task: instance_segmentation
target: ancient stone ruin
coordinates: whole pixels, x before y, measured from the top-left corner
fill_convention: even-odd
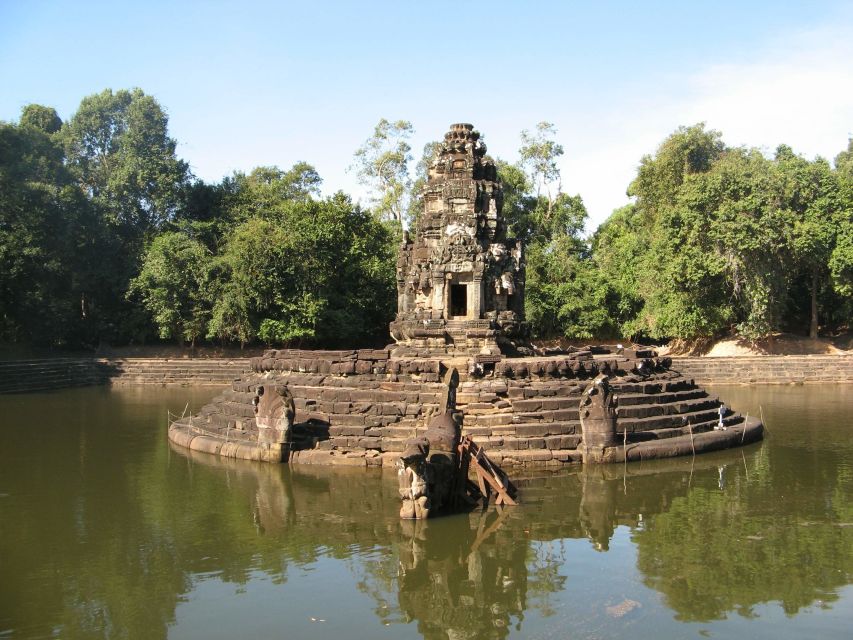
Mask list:
[[[486,155],[486,147],[471,124],[454,124],[447,133],[439,151],[429,168],[427,185],[423,193],[423,212],[418,221],[415,240],[405,233],[397,264],[398,313],[390,326],[391,334],[399,346],[393,352],[395,356],[522,353],[533,354],[525,342],[523,249],[520,241],[507,237],[506,223],[502,215],[503,196],[494,161]]]
[[[453,124],[430,171],[416,236],[403,241],[398,262],[398,312],[390,327],[395,342],[384,349],[321,351],[279,349],[253,360],[253,374],[240,378],[196,415],[174,421],[168,435],[175,444],[225,457],[275,462],[393,467],[400,471],[403,507],[410,516],[427,515],[428,479],[419,462],[460,454],[462,446],[485,452],[496,465],[560,466],[565,464],[617,462],[686,455],[752,443],[762,437],[762,422],[733,412],[650,349],[594,346],[536,355],[527,341],[524,319],[524,259],[521,245],[508,237],[494,165],[472,125]],[[430,505],[444,502],[444,489],[439,490]],[[491,475],[477,476],[484,488]],[[443,379],[459,371],[452,385]]]

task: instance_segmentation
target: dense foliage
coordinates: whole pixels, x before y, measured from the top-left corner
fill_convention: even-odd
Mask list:
[[[136,342],[157,338],[194,343],[198,340],[319,346],[360,345],[384,341],[394,308],[394,253],[401,225],[414,225],[422,204],[417,196],[438,143],[428,143],[410,179],[410,122],[381,120],[370,138],[355,153],[354,169],[373,195],[372,209],[364,210],[343,193],[320,197],[321,178],[310,164],[301,161],[288,170],[264,166],[208,184],[193,177],[168,134],[168,117],[155,99],[138,89],[104,92],[84,98],[77,112],[64,124],[52,107],[26,105],[18,123],[0,123],[0,342],[70,346]],[[830,163],[822,159],[807,160],[781,145],[771,159],[753,149],[726,147],[719,134],[700,125],[676,130],[652,155],[643,158],[628,191],[634,202],[616,211],[592,236],[586,236],[587,212],[580,196],[563,193],[558,160],[564,151],[551,124],[544,122],[521,134],[518,165],[497,160],[505,195],[504,212],[512,234],[523,240],[527,258],[526,311],[536,337],[690,339],[735,332],[752,339],[780,329],[805,334],[848,327],[853,308],[853,142]]]
[[[360,345],[385,339],[393,302],[394,233],[342,193],[324,199],[319,196],[320,177],[312,166],[301,161],[288,170],[260,166],[247,175],[238,172],[215,185],[193,180],[186,163],[176,157],[176,143],[167,134],[167,116],[155,100],[138,89],[105,92],[85,98],[72,118],[64,124],[52,108],[27,105],[18,124],[0,124],[0,342],[85,347],[103,342],[126,343],[158,338],[193,343],[200,339],[246,343],[256,340],[275,344]]]
[[[614,315],[621,333],[655,338],[712,336],[732,331],[751,339],[777,331],[817,334],[819,325],[833,329],[848,325],[853,309],[850,293],[851,271],[850,233],[853,228],[853,208],[849,178],[822,159],[807,161],[781,145],[771,159],[753,149],[729,148],[722,144],[720,134],[698,125],[679,129],[662,144],[655,156],[644,157],[628,193],[636,197],[636,203],[618,211],[598,229],[592,241],[595,260],[614,296]]]

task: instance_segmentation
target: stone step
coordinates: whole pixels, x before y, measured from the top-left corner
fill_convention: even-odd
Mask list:
[[[698,399],[688,400],[663,404],[638,404],[625,406],[619,405],[618,410],[619,419],[644,418],[666,415],[685,414],[699,411],[715,409],[719,407],[719,400],[715,397],[707,397]]]
[[[622,428],[627,428],[630,433],[642,431],[655,431],[661,429],[678,427],[682,426],[688,422],[692,424],[698,424],[703,422],[716,421],[718,418],[718,413],[716,409],[711,410],[640,418],[620,419],[617,424]]]
[[[617,393],[618,397],[618,406],[622,407],[643,404],[660,404],[676,402],[683,400],[698,399],[709,396],[704,389],[697,388],[683,391],[666,392],[662,392],[658,394],[653,394]]]

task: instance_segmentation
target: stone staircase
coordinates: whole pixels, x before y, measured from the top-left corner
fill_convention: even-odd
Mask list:
[[[294,450],[314,449],[334,456],[364,453],[373,454],[353,459],[353,463],[381,466],[403,450],[407,439],[423,434],[432,413],[437,410],[443,389],[442,383],[423,382],[404,375],[393,381],[384,376],[341,376],[290,372],[275,374],[271,372],[239,379],[193,417],[196,427],[229,439],[250,441],[257,436],[252,400],[259,384],[288,384],[296,409],[293,437]],[[513,379],[500,378],[462,381],[457,393],[457,407],[464,413],[463,435],[471,436],[497,464],[522,465],[558,465],[577,460],[580,441],[579,401],[590,378],[562,379],[532,376]],[[674,370],[658,370],[648,376],[623,376],[612,383],[619,398],[618,438],[633,443],[711,432],[718,422],[720,401]],[[742,423],[743,417],[728,410],[725,422],[729,427]]]
[[[727,357],[673,357],[672,368],[679,371],[687,377],[693,378],[702,384],[777,384],[853,382],[853,355],[803,355],[769,356]]]
[[[250,362],[249,358],[221,359],[210,358],[186,359],[125,358],[108,360],[111,371],[110,382],[115,385],[228,385],[236,379],[250,371]]]
[[[249,358],[215,359],[125,358],[121,359],[89,358],[51,358],[0,362],[0,393],[22,393],[110,383],[116,385],[206,385],[225,386],[250,370]]]
[[[0,393],[23,393],[63,388],[104,384],[109,379],[110,369],[106,361],[93,358],[51,358],[49,359],[35,359],[0,362]]]

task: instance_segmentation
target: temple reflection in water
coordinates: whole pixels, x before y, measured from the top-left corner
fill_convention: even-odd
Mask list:
[[[0,472],[0,548],[4,580],[0,580],[0,634],[16,637],[108,637],[106,630],[121,630],[129,637],[233,637],[250,628],[254,637],[377,637],[387,625],[395,638],[553,637],[680,636],[706,629],[737,637],[755,620],[769,621],[777,631],[780,613],[791,637],[819,621],[834,620],[849,610],[853,563],[853,453],[844,424],[830,440],[821,407],[838,407],[845,397],[810,390],[808,412],[786,409],[795,419],[783,438],[778,414],[767,416],[776,437],[747,449],[669,461],[611,466],[518,478],[521,506],[415,522],[400,522],[396,477],[378,470],[252,464],[174,449],[149,424],[163,415],[158,408],[134,422],[141,398],[112,391],[104,400],[97,390],[57,395],[57,425],[48,438],[36,430],[21,431],[22,451],[38,452],[39,459]],[[76,401],[87,419],[79,429],[67,429],[68,406]],[[15,420],[27,418],[32,405],[21,401],[6,412]],[[94,410],[103,411],[103,423],[92,422]],[[821,428],[803,428],[816,415]],[[135,446],[116,447],[116,435]],[[782,407],[790,389],[773,401]]]
[[[798,536],[805,534],[812,545],[808,568],[798,561],[800,548],[784,519],[774,524],[772,501],[764,502],[760,538],[749,533],[757,524],[744,488],[750,473],[755,481],[767,473],[766,460],[754,452],[748,457],[726,455],[628,466],[614,465],[520,479],[523,507],[497,508],[429,521],[401,521],[397,519],[394,476],[319,467],[280,468],[231,462],[227,473],[243,476],[253,505],[254,525],[281,542],[284,555],[303,559],[329,549],[380,549],[381,560],[352,564],[360,588],[377,602],[376,613],[385,624],[414,622],[423,638],[502,638],[521,626],[527,612],[553,613],[553,600],[571,578],[573,559],[559,552],[561,543],[586,539],[595,550],[607,553],[617,528],[626,528],[637,550],[637,564],[646,585],[660,592],[678,620],[719,620],[731,612],[747,613],[757,604],[779,600],[786,612],[833,599],[833,591],[849,582],[853,561],[832,551],[853,541],[851,530],[818,523],[799,527]],[[226,467],[206,455],[198,457],[222,473]],[[715,563],[707,563],[708,549],[713,549]],[[760,556],[750,544],[763,544]],[[744,570],[752,577],[744,582]]]

